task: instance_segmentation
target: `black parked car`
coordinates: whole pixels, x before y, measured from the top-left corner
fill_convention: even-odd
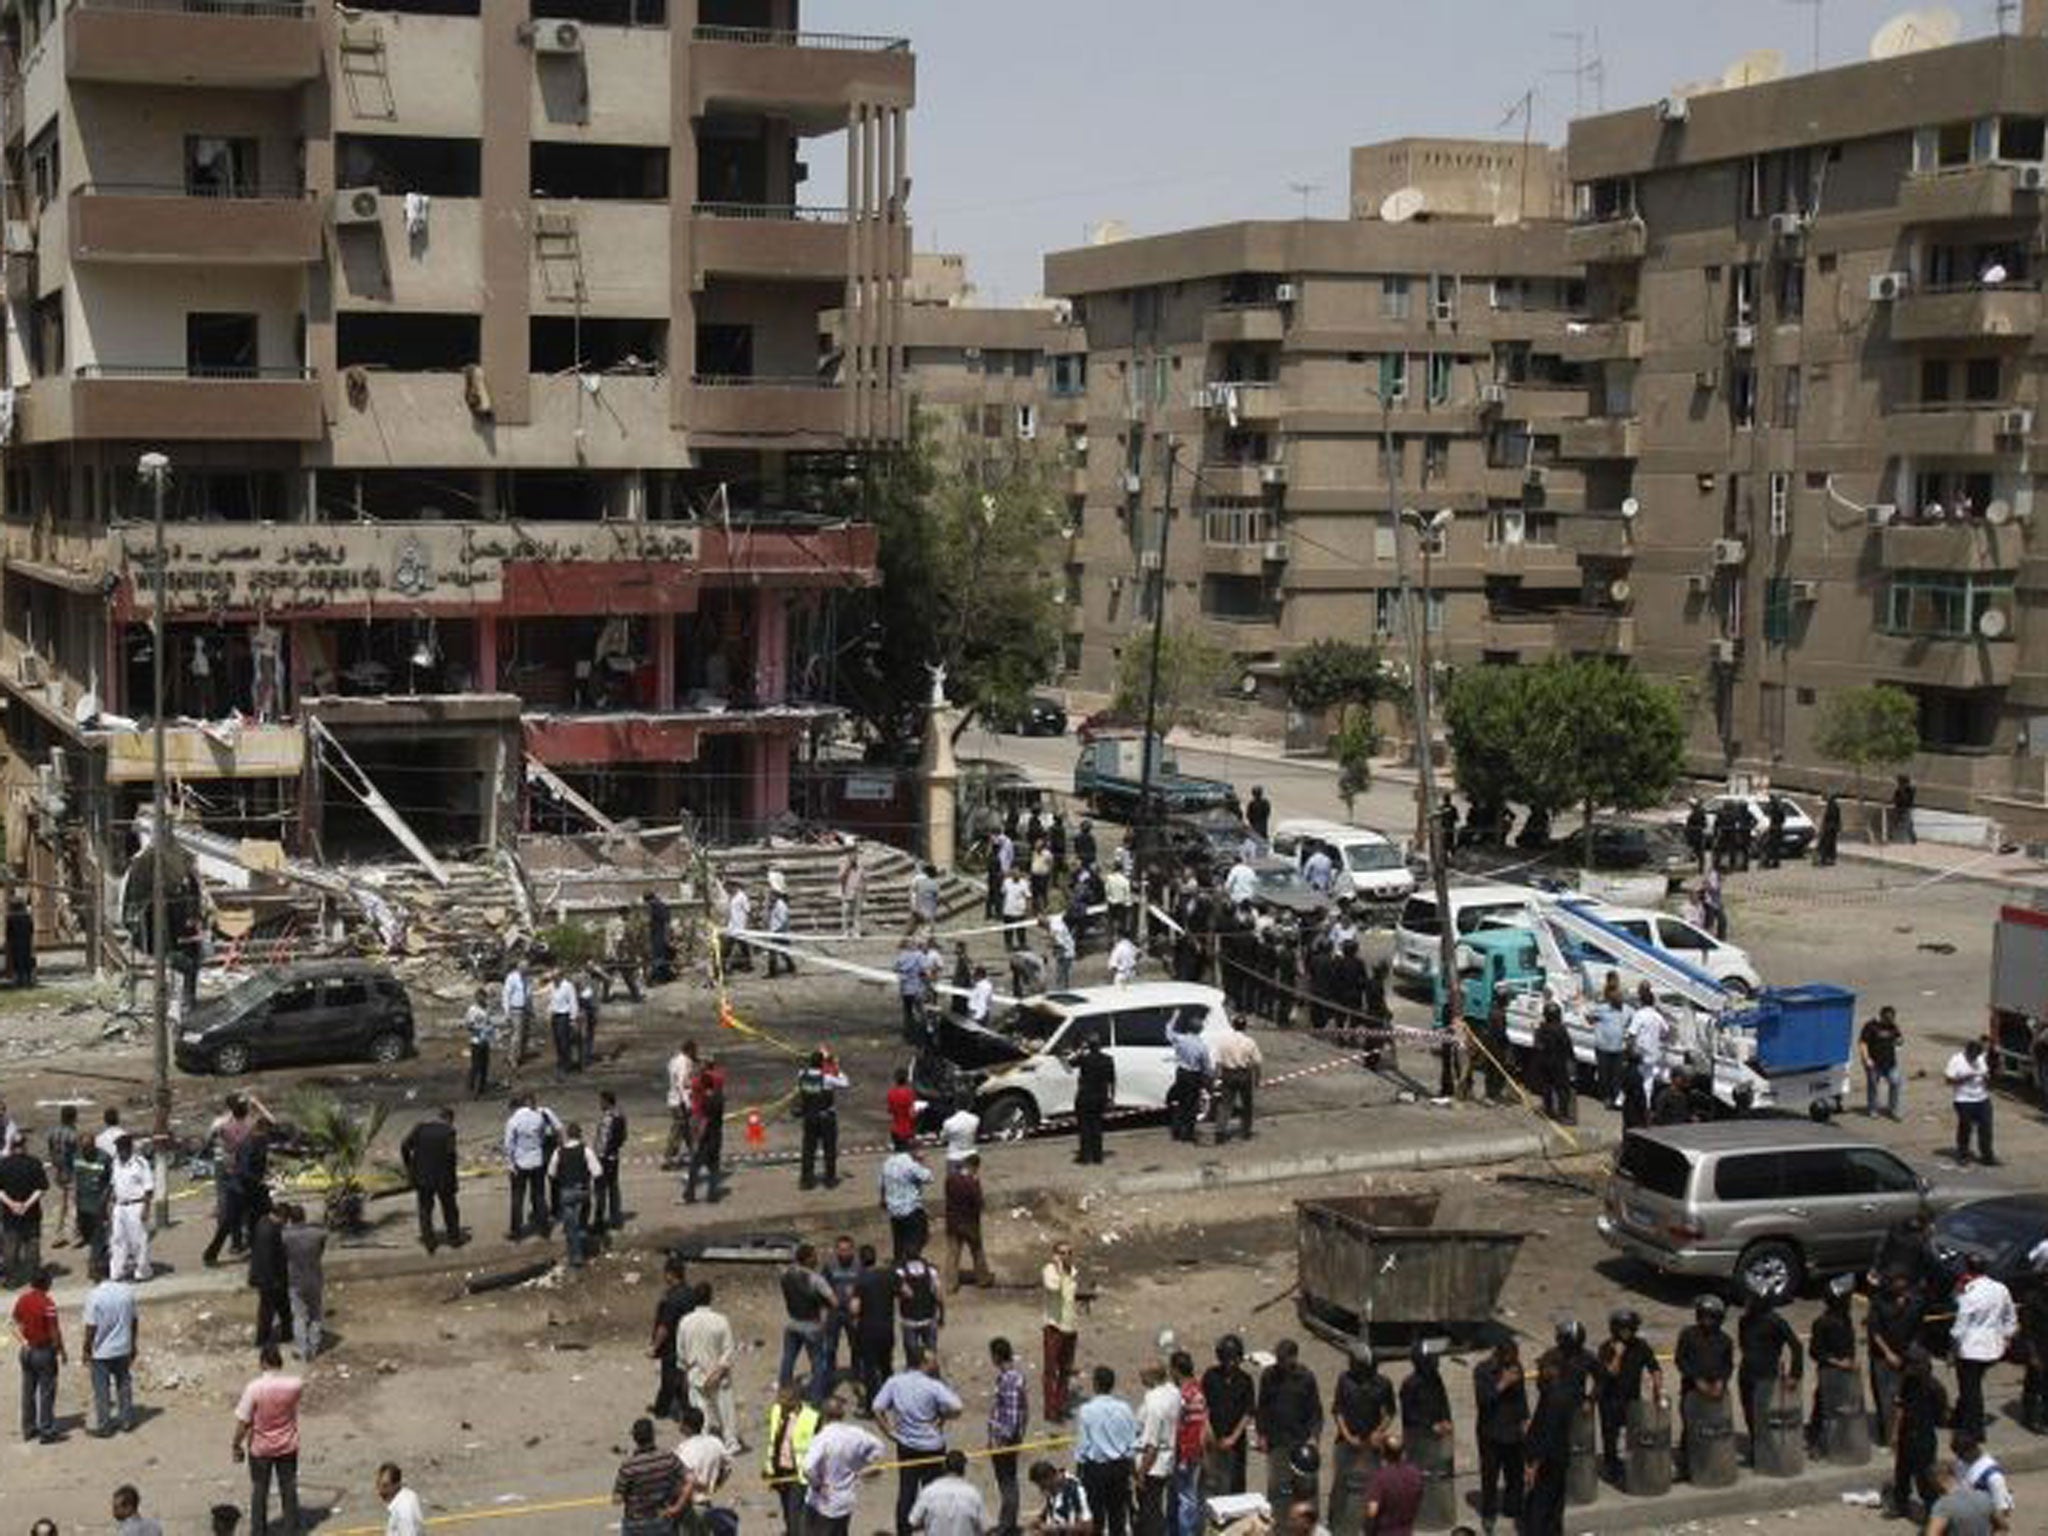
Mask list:
[[[365,961],[307,962],[267,971],[188,1012],[177,1037],[175,1057],[182,1072],[236,1075],[261,1067],[365,1061],[389,1066],[413,1052],[414,1014],[404,986],[386,969]]]
[[[1983,1265],[1986,1272],[2015,1291],[2040,1280],[2043,1272],[2030,1261],[2030,1255],[2048,1240],[2048,1194],[2022,1193],[1976,1200],[1950,1209],[1934,1219],[1928,1243],[1942,1271],[1953,1277],[1965,1257]]]
[[[1033,694],[1016,710],[983,709],[983,722],[999,732],[1030,737],[1057,737],[1066,735],[1069,719],[1064,708],[1055,698],[1042,694]]]

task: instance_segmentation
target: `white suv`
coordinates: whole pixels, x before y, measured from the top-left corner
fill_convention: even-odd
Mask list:
[[[1311,852],[1320,846],[1330,857],[1333,865],[1332,897],[1350,897],[1369,902],[1400,902],[1415,892],[1415,880],[1399,845],[1373,829],[1314,819],[1285,819],[1273,825],[1270,841],[1273,853],[1303,866]]]
[[[1054,993],[1030,1003],[1006,1032],[1022,1037],[1030,1052],[1022,1060],[992,1069],[977,1088],[976,1106],[985,1134],[999,1138],[1019,1136],[1050,1120],[1073,1115],[1077,1077],[1073,1059],[1087,1039],[1099,1040],[1115,1065],[1115,1109],[1147,1110],[1164,1108],[1175,1073],[1171,1035],[1183,1017],[1197,1017],[1211,1050],[1231,1029],[1221,990],[1187,983],[1140,983],[1135,985],[1090,987]]]

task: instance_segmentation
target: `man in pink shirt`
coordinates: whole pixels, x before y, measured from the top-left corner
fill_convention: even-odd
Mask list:
[[[278,1484],[283,1531],[295,1534],[301,1529],[297,1491],[300,1441],[298,1415],[304,1384],[300,1378],[284,1374],[282,1355],[276,1343],[267,1341],[260,1350],[262,1372],[246,1386],[235,1409],[236,1424],[231,1453],[237,1463],[247,1458],[252,1479],[250,1536],[269,1536],[269,1492],[273,1474]]]

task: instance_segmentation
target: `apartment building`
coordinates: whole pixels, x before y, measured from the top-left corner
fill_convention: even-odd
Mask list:
[[[1628,651],[1633,621],[1628,589],[1611,550],[1580,550],[1572,525],[1620,504],[1613,476],[1565,460],[1563,435],[1588,405],[1582,365],[1594,343],[1577,321],[1584,299],[1563,220],[1501,218],[1500,189],[1556,181],[1556,171],[1467,141],[1401,141],[1398,162],[1374,147],[1355,154],[1357,218],[1228,224],[1053,253],[1046,260],[1046,290],[1073,303],[1071,387],[1082,391],[1077,515],[1068,558],[1068,659],[1076,686],[1097,692],[1112,686],[1122,648],[1150,625],[1151,575],[1161,570],[1167,620],[1225,644],[1243,665],[1241,694],[1271,726],[1284,708],[1273,678],[1287,653],[1323,636],[1382,641],[1398,656],[1405,652],[1397,553],[1419,586],[1427,577],[1426,622],[1449,661],[1518,661],[1563,653]],[[1427,559],[1394,515],[1403,506],[1456,514]],[[1390,205],[1381,188],[1395,162],[1405,195]]]
[[[792,759],[817,721],[818,616],[833,592],[874,582],[873,530],[818,515],[861,449],[898,438],[906,422],[895,306],[908,271],[906,126],[916,65],[904,40],[804,33],[795,0],[399,0],[360,8],[282,0],[191,7],[171,0],[0,3],[0,105],[6,168],[5,546],[0,684],[8,698],[10,859],[56,885],[97,893],[122,869],[152,768],[148,721],[162,708],[179,795],[212,828],[330,857],[402,857],[388,810],[434,851],[493,849],[535,818],[699,816],[716,831],[749,831],[787,806]],[[165,457],[166,568],[153,582],[147,452]],[[153,697],[151,623],[160,588],[167,626],[164,698]],[[841,206],[812,206],[805,181],[844,168]],[[851,317],[827,347],[821,316]]]
[[[1582,335],[1595,411],[1565,428],[1561,456],[1626,500],[1634,518],[1587,521],[1573,543],[1621,563],[1632,591],[1637,664],[1696,686],[1691,755],[1699,769],[1754,769],[1811,788],[1849,780],[1815,753],[1814,729],[1829,694],[1862,684],[1895,683],[1919,700],[1923,751],[1910,767],[1926,804],[1981,811],[2028,837],[2048,829],[2048,628],[2038,611],[2047,589],[2032,527],[2048,451],[2041,302],[2048,53],[2040,6],[2028,6],[2025,32],[1612,113],[1573,123],[1567,152],[1577,200],[1566,252],[1584,265],[1591,323]]]

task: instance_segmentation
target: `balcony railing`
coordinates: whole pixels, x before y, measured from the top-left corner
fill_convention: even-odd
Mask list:
[[[692,213],[699,217],[730,220],[817,224],[844,224],[851,216],[851,210],[845,207],[746,203],[742,202],[698,202],[693,204]]]
[[[75,377],[85,379],[277,380],[304,381],[315,377],[313,369],[300,365],[273,365],[255,366],[195,364],[159,365],[96,362],[78,365],[73,371]]]
[[[909,52],[909,39],[897,37],[709,25],[697,25],[692,34],[695,41],[850,52]]]
[[[81,10],[160,13],[279,19],[310,19],[314,13],[313,5],[295,0],[71,0],[72,8]]]
[[[760,375],[696,374],[692,376],[693,386],[705,388],[759,388],[835,390],[841,387],[837,380],[822,379],[808,375]]]
[[[312,199],[313,193],[298,187],[239,184],[221,187],[211,187],[186,183],[166,183],[87,181],[73,187],[73,196],[102,196],[180,198],[244,201],[297,201]]]

